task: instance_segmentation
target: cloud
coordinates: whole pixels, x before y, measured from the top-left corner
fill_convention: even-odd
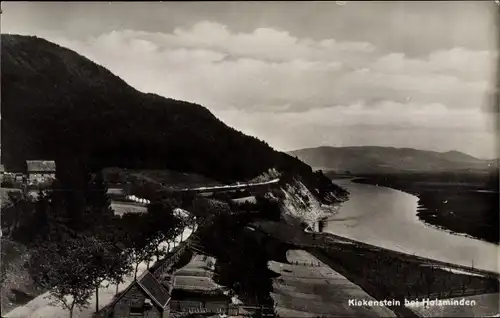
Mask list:
[[[293,36],[288,32],[269,28],[258,28],[250,33],[239,33],[231,32],[227,26],[218,23],[207,21],[201,21],[189,28],[176,28],[171,34],[130,31],[123,32],[125,36],[131,38],[142,37],[156,43],[160,43],[166,48],[180,47],[189,48],[202,48],[224,52],[233,56],[259,59],[273,61],[281,61],[297,59],[319,60],[330,61],[338,59],[343,53],[371,53],[376,49],[371,43],[348,41],[338,42],[333,39],[326,39],[318,41],[306,38],[300,39]]]
[[[396,102],[411,101],[428,104],[439,103],[450,109],[476,108],[483,104],[490,85],[495,54],[487,51],[475,51],[460,47],[436,51],[421,59],[409,58],[401,53],[379,54],[372,44],[365,42],[338,41],[330,38],[316,40],[295,37],[286,31],[269,28],[258,28],[248,33],[233,33],[228,26],[208,21],[201,21],[188,28],[176,28],[170,33],[149,32],[128,30],[110,32],[82,41],[73,41],[63,38],[51,38],[56,42],[74,49],[108,68],[140,90],[200,103],[212,109],[224,109],[233,108],[258,111],[306,111],[312,108],[321,108],[354,103],[360,101],[375,108],[378,100],[392,100]]]
[[[479,51],[460,47],[455,47],[448,50],[440,50],[432,52],[424,58],[420,59],[407,57],[402,53],[392,53],[379,58],[373,65],[373,69],[385,73],[399,74],[404,73],[423,76],[433,75],[444,75],[455,76],[468,81],[476,81],[491,80],[493,68],[491,67],[496,64],[497,53],[484,50]]]
[[[46,38],[74,50],[103,65],[141,91],[152,92],[168,97],[196,102],[207,107],[229,124],[250,134],[262,137],[280,148],[294,148],[319,139],[338,143],[338,136],[353,141],[377,141],[369,136],[390,140],[392,131],[401,131],[410,140],[409,131],[420,135],[414,139],[424,143],[432,130],[443,135],[470,133],[478,147],[477,136],[491,136],[490,125],[481,112],[485,103],[491,101],[493,73],[497,53],[460,47],[436,50],[422,57],[410,57],[398,52],[384,53],[368,42],[342,41],[331,38],[299,38],[286,31],[272,28],[258,28],[246,33],[232,31],[228,26],[216,22],[202,21],[189,27],[177,28],[168,33],[127,30],[109,32],[81,40],[47,34]],[[299,141],[291,141],[290,135]],[[447,137],[456,143],[455,137]]]
[[[484,158],[493,158],[497,156],[496,150],[495,117],[475,109],[458,110],[451,112],[442,104],[420,104],[412,103],[406,104],[389,101],[379,101],[376,107],[368,106],[361,103],[314,109],[304,112],[275,113],[249,112],[234,110],[222,110],[215,113],[221,119],[232,124],[244,133],[254,135],[283,150],[288,150],[325,145],[339,146],[368,145],[407,147],[440,151],[459,150]]]

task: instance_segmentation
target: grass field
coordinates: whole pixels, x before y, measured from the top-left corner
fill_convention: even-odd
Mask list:
[[[169,187],[178,188],[187,188],[209,186],[218,186],[222,184],[218,182],[197,174],[189,173],[178,172],[169,170],[131,170],[130,173],[148,179],[153,180],[162,184]]]
[[[143,213],[147,212],[147,208],[146,206],[131,202],[124,202],[112,201],[111,203],[111,207],[114,211],[115,215],[122,215],[126,213]]]

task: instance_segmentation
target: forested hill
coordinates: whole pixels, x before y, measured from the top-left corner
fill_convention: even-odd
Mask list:
[[[250,179],[273,167],[282,171],[295,172],[310,179],[312,172],[311,168],[299,160],[288,155],[274,150],[265,143],[227,126],[202,106],[139,92],[103,67],[72,51],[37,37],[2,34],[1,55],[2,160],[7,169],[23,169],[25,159],[56,159],[60,168],[69,162],[84,162],[95,169],[111,166],[134,168],[168,169],[194,172],[222,182]]]

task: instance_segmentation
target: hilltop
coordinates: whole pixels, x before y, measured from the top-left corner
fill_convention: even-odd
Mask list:
[[[383,147],[369,146],[361,146],[359,147],[322,147],[302,149],[289,152],[288,153],[293,156],[316,168],[327,170],[332,170],[352,173],[397,172],[409,171],[416,172],[435,172],[469,170],[488,170],[493,169],[498,166],[496,160],[483,160],[458,151],[439,152],[406,148]]]
[[[76,165],[84,165],[94,170],[110,167],[137,169],[164,169],[196,173],[224,183],[251,179],[272,168],[294,176],[299,176],[311,186],[323,177],[312,173],[311,167],[297,159],[271,148],[267,143],[242,133],[226,125],[205,108],[197,104],[176,100],[138,91],[110,71],[75,52],[38,37],[2,34],[1,50],[2,55],[1,64],[2,74],[1,91],[2,115],[1,132],[3,151],[2,163],[10,170],[22,170],[26,159],[51,158],[58,162],[58,172],[72,173]]]

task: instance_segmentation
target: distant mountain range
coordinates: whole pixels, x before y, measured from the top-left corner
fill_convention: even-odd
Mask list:
[[[387,172],[409,171],[422,172],[433,172],[463,170],[488,170],[498,168],[498,160],[482,160],[458,151],[440,152],[403,148],[369,146],[351,147],[326,147],[307,148],[288,152],[291,155],[303,161],[316,169],[331,170],[342,172],[349,172],[353,174],[360,173]]]

